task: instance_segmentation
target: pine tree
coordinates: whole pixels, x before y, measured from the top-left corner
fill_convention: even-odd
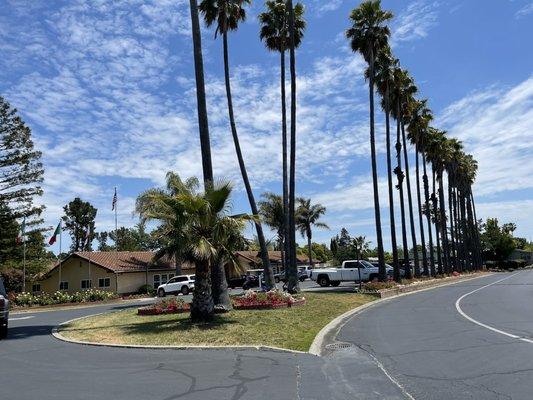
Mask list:
[[[95,218],[98,210],[88,202],[83,201],[77,197],[68,204],[64,206],[64,210],[65,214],[62,218],[65,224],[65,229],[68,230],[72,239],[71,250],[72,252],[83,251],[91,251],[91,240],[94,236]]]

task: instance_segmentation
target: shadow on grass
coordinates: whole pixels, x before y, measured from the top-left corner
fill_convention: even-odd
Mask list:
[[[95,329],[101,330],[114,329],[120,330],[122,334],[127,335],[145,334],[156,335],[177,332],[187,332],[197,330],[207,331],[222,328],[228,325],[239,323],[239,321],[226,317],[216,316],[210,323],[194,323],[187,317],[169,320],[159,319],[144,321],[142,320],[151,317],[134,316],[135,320],[130,322],[120,322],[102,325],[83,327],[77,327],[70,324],[66,325],[60,330],[66,335],[92,331]]]

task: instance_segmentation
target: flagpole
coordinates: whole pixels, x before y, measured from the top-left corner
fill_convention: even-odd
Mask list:
[[[115,203],[114,207],[115,215],[115,235],[119,234],[118,233],[118,222],[117,213],[118,197],[116,193],[117,193],[117,189],[115,186]],[[118,243],[118,236],[116,236],[117,241]],[[116,242],[116,245],[118,248],[117,244]]]

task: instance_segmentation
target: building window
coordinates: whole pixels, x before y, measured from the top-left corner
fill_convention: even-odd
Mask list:
[[[41,290],[41,285],[39,284],[33,284],[32,287],[32,292],[40,292]]]
[[[88,289],[92,288],[92,281],[88,279],[86,279],[81,281],[81,289]]]
[[[153,284],[154,282],[153,287],[155,288],[159,287],[161,283],[160,282],[160,275],[157,274],[153,276]]]
[[[162,274],[164,275],[161,275],[161,282],[162,284],[166,284],[168,280],[168,276],[166,274]]]
[[[110,287],[110,278],[100,278],[99,281],[99,287],[102,288],[106,288]]]
[[[69,288],[68,281],[64,281],[60,282],[60,290],[68,290]]]

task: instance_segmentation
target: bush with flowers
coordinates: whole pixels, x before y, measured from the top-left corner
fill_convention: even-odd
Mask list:
[[[272,290],[265,292],[257,292],[252,290],[248,290],[242,295],[233,297],[233,304],[235,309],[260,309],[283,308],[306,304],[305,303],[305,297],[295,297],[288,293],[278,290]]]
[[[37,305],[42,306],[70,303],[81,303],[101,301],[110,300],[118,298],[117,294],[112,292],[95,289],[90,289],[85,291],[70,293],[59,291],[52,293],[33,294],[24,292],[15,295],[12,299],[14,305],[24,307],[29,307]]]
[[[153,315],[170,314],[181,313],[190,311],[190,307],[189,303],[185,303],[183,299],[179,299],[174,297],[174,298],[163,299],[152,305],[144,307],[138,308],[138,315]]]

